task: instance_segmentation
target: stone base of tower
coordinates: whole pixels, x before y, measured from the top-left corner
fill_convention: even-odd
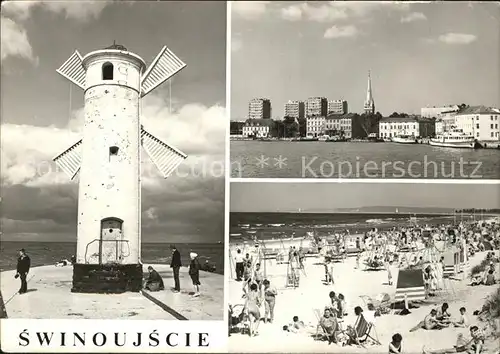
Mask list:
[[[142,264],[74,264],[73,267],[73,284],[71,292],[78,293],[113,293],[138,292],[142,289],[143,273]]]

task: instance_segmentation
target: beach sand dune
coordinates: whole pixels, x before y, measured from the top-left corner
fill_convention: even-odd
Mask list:
[[[305,274],[301,274],[300,287],[285,289],[287,265],[276,265],[274,260],[266,262],[267,277],[277,288],[279,293],[276,299],[275,319],[273,324],[260,324],[258,337],[251,337],[237,333],[228,338],[230,351],[249,352],[336,352],[343,353],[358,352],[383,353],[388,351],[388,345],[393,334],[400,333],[403,337],[403,351],[409,353],[421,353],[424,345],[429,349],[451,348],[455,344],[458,333],[464,333],[468,338],[468,330],[461,328],[447,328],[435,331],[419,330],[411,333],[408,331],[419,322],[434,308],[445,302],[449,302],[452,317],[458,319],[460,307],[465,306],[471,324],[478,324],[478,319],[471,313],[481,309],[486,297],[497,288],[482,286],[471,287],[467,285],[471,280],[466,275],[463,279],[447,281],[444,288],[435,299],[418,304],[419,308],[412,308],[410,314],[403,316],[393,313],[375,317],[360,297],[362,294],[374,297],[381,293],[388,293],[393,299],[396,291],[398,271],[397,267],[392,268],[393,286],[388,286],[386,270],[368,271],[355,268],[355,258],[348,258],[343,262],[334,264],[334,285],[324,285],[324,268],[315,258],[307,258]],[[382,345],[367,344],[366,349],[353,346],[342,347],[335,344],[314,340],[311,336],[316,330],[317,320],[313,310],[318,308],[321,312],[329,303],[329,291],[343,294],[347,302],[349,314],[344,321],[344,328],[356,320],[352,309],[356,306],[362,306],[366,319],[374,322],[376,334]],[[311,326],[308,334],[304,333],[296,334],[283,331],[282,327],[292,321],[293,316],[298,316],[300,320]],[[229,280],[229,304],[244,304],[242,297],[242,283]],[[469,260],[471,267],[481,262],[485,256],[485,252],[477,254]]]

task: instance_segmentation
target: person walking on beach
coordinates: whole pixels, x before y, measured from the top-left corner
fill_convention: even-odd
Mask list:
[[[246,293],[245,310],[249,317],[250,321],[249,329],[250,333],[250,337],[258,335],[258,329],[260,321],[260,310],[259,310],[261,303],[261,299],[258,290],[257,284],[254,283],[250,285],[249,293]]]
[[[200,295],[200,286],[201,284],[199,280],[199,273],[201,266],[198,259],[198,255],[196,253],[192,252],[191,251],[190,256],[191,260],[189,268],[189,274],[191,278],[193,283],[194,289],[193,297],[199,297]]]
[[[173,292],[180,292],[180,285],[179,272],[181,265],[182,267],[181,260],[181,256],[175,245],[171,245],[170,247],[172,251],[172,258],[170,267],[173,269],[174,283],[174,287]]]
[[[304,269],[304,259],[305,257],[304,252],[302,247],[299,247],[298,253],[299,263],[300,269]]]
[[[27,281],[26,279],[30,269],[31,263],[30,257],[27,255],[25,250],[24,248],[19,251],[19,256],[17,262],[17,266],[16,270],[17,270],[15,277],[16,279],[19,277],[21,281],[21,286],[19,290],[19,294],[23,294],[27,292]]]
[[[267,279],[263,281],[264,289],[265,309],[265,313],[264,322],[267,322],[272,323],[274,319],[274,310],[277,293],[277,291],[275,287],[271,285],[269,279],[268,281]]]

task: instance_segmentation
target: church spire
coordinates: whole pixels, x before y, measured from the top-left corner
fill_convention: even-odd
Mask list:
[[[368,70],[368,82],[366,95],[366,99],[364,105],[364,109],[365,113],[372,114],[376,113],[375,112],[375,105],[372,93],[371,80],[370,70],[369,72]]]

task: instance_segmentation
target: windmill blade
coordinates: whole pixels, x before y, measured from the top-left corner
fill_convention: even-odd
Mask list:
[[[163,142],[148,132],[143,128],[141,128],[141,143],[153,163],[158,169],[165,179],[180,165],[183,160],[187,158],[187,155]]]
[[[145,96],[185,67],[187,65],[181,60],[171,51],[165,46],[164,46],[142,77],[141,80],[141,97]]]
[[[81,165],[82,145],[82,139],[81,139],[65,151],[52,159],[56,164],[59,167],[69,176],[72,181],[80,169]]]
[[[60,74],[72,82],[76,85],[85,90],[86,73],[82,63],[83,58],[76,49],[75,52],[62,64],[60,68],[55,71]]]

